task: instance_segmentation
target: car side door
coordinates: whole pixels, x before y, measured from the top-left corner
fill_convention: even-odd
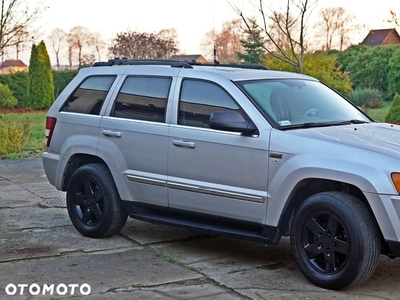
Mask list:
[[[236,132],[225,130],[217,130],[210,127],[210,117],[213,112],[220,111],[233,111],[239,113],[246,119],[252,119],[229,92],[223,86],[207,80],[198,79],[180,78],[181,87],[174,96],[178,98],[176,123],[170,125],[168,148],[168,181],[169,207],[177,209],[259,223],[264,223],[267,207],[267,188],[269,131],[258,132],[252,135],[246,135]],[[242,100],[248,102],[247,98],[236,89]],[[229,80],[226,84],[233,88],[235,87]],[[260,118],[256,117],[256,123],[260,124]]]
[[[154,205],[164,206],[168,205],[166,184],[167,178],[168,125],[166,121],[168,99],[170,94],[174,76],[174,70],[165,68],[161,69],[145,68],[138,67],[124,78],[120,88],[116,95],[114,100],[109,109],[108,115],[104,116],[100,124],[98,151],[102,152],[99,156],[106,157],[110,160],[110,164],[116,168],[115,173],[116,182],[120,193],[121,199],[125,200]]]

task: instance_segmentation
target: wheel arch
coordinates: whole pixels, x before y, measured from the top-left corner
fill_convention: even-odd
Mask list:
[[[293,220],[299,207],[306,199],[315,194],[330,191],[339,191],[356,197],[371,211],[374,216],[376,224],[378,223],[368,200],[360,188],[350,183],[335,180],[316,178],[306,178],[297,183],[295,187],[292,190],[283,208],[282,213],[278,222],[278,231],[280,235],[289,236],[291,232]],[[383,236],[381,231],[379,228],[381,235],[381,240],[383,240]]]
[[[109,168],[104,160],[97,156],[89,154],[81,153],[74,153],[69,159],[65,167],[63,175],[62,184],[62,190],[65,191],[67,190],[69,181],[73,173],[80,167],[87,164],[94,163],[100,163],[104,164],[109,170]]]

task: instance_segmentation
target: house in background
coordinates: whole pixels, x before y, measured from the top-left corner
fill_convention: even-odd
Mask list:
[[[26,65],[20,60],[5,60],[0,66],[0,74],[7,74],[11,73],[27,71],[28,69],[27,65]]]
[[[209,63],[206,58],[199,54],[195,54],[197,55],[175,55],[171,56],[170,60],[179,61],[193,62],[202,63]]]
[[[396,44],[400,44],[400,36],[398,32],[397,32],[395,28],[390,28],[392,29],[383,29],[371,30],[365,38],[361,43],[361,45],[371,46],[386,45]]]

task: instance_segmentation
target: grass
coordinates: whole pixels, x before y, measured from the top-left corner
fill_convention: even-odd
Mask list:
[[[369,109],[367,112],[367,114],[375,120],[381,122],[385,122],[385,117],[389,110],[391,103],[392,102],[384,102],[384,104],[381,108],[375,109]]]
[[[0,116],[3,120],[8,121],[21,122],[28,121],[30,125],[29,132],[29,136],[23,148],[21,153],[13,153],[7,154],[2,156],[2,158],[9,159],[22,158],[35,157],[39,157],[45,148],[45,123],[47,111],[17,112],[15,113],[11,112],[1,113],[0,111]]]

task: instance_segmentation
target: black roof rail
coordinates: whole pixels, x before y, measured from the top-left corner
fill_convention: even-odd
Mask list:
[[[240,68],[247,69],[270,70],[266,67],[267,66],[256,64],[236,64],[232,63],[226,64],[209,64],[193,62],[189,62],[189,64],[194,65],[205,66],[224,67]]]
[[[179,61],[163,60],[154,60],[146,59],[142,60],[130,59],[124,59],[117,58],[115,59],[111,59],[106,62],[96,62],[92,65],[93,67],[100,66],[104,66],[125,65],[165,65],[178,68],[192,68],[194,67],[190,64],[186,62]]]
[[[165,60],[161,60],[143,59],[144,60],[137,59],[115,58],[116,59],[111,59],[106,62],[96,62],[92,65],[93,67],[100,66],[104,66],[127,65],[165,65],[178,68],[193,68],[193,66],[202,66],[223,67],[229,67],[236,68],[249,69],[268,70],[268,68],[263,65],[253,64],[220,64],[204,63],[184,61]]]

